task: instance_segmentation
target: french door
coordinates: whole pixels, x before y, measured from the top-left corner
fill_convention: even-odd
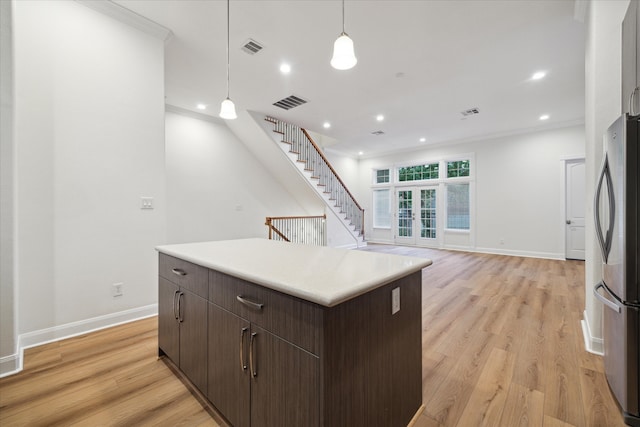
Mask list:
[[[434,186],[426,186],[422,187],[408,187],[396,189],[395,200],[395,243],[400,244],[424,246],[432,246],[436,247],[440,244],[437,212],[438,196],[438,187]]]

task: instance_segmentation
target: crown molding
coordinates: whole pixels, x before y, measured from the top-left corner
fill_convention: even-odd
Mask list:
[[[109,0],[75,0],[76,2],[139,30],[151,36],[162,40],[166,43],[172,38],[173,34],[171,30],[155,22],[124,7]]]

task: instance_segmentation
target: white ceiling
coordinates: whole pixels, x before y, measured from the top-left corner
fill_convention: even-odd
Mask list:
[[[579,123],[584,119],[584,24],[574,19],[574,0],[434,1],[381,1],[347,0],[345,29],[354,41],[358,64],[352,70],[336,71],[329,64],[333,43],[341,31],[341,2],[328,0],[308,1],[260,1],[232,0],[230,33],[231,97],[238,108],[265,113],[337,139],[332,149],[354,157],[360,150],[367,156],[433,144],[463,141]],[[208,104],[205,114],[217,116],[220,102],[226,97],[226,0],[116,0],[119,4],[171,30],[174,37],[166,44],[166,103],[195,111],[198,103]],[[275,107],[273,103],[291,94],[308,100],[307,104],[288,111]],[[266,47],[253,57],[239,49],[250,37]],[[477,106],[481,114],[464,119],[460,112]],[[530,80],[531,75],[538,70],[547,71],[547,77],[538,81]],[[284,60],[293,68],[289,75],[280,74],[279,67]],[[375,120],[376,114],[384,114],[385,120],[380,123]],[[543,113],[551,116],[546,122],[538,119]],[[321,126],[326,120],[333,125],[327,130]],[[371,135],[377,129],[386,132],[381,136]]]

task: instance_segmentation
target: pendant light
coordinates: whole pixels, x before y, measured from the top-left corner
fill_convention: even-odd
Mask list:
[[[342,32],[335,42],[334,45],[333,55],[331,62],[332,67],[339,70],[345,70],[350,69],[356,65],[357,61],[354,51],[354,45],[352,40],[344,30],[344,0],[342,0]]]
[[[230,66],[229,53],[230,36],[229,23],[230,22],[229,17],[230,12],[229,11],[229,0],[227,0],[227,95],[226,99],[222,101],[219,115],[221,118],[229,120],[237,118],[234,102],[229,98],[229,70]]]

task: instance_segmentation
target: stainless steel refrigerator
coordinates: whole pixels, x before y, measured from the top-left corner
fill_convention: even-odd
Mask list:
[[[640,116],[631,117],[626,113],[611,125],[604,136],[605,154],[596,189],[595,202],[595,216],[596,234],[602,251],[603,265],[603,280],[594,287],[595,296],[605,305],[603,316],[604,362],[607,381],[622,410],[626,423],[633,426],[640,426],[639,396],[640,354],[640,217],[640,150],[638,136],[640,125]]]

